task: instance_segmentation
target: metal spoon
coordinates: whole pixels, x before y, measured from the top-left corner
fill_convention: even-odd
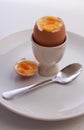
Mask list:
[[[15,97],[16,96],[21,94],[21,95],[26,93],[32,90],[42,86],[45,85],[49,84],[54,82],[62,84],[66,84],[70,82],[76,78],[78,75],[79,77],[79,75],[82,70],[82,65],[78,63],[75,63],[71,64],[67,66],[57,73],[57,75],[53,78],[43,81],[39,83],[34,84],[29,86],[17,89],[8,91],[2,93],[2,97],[6,99],[11,99]]]

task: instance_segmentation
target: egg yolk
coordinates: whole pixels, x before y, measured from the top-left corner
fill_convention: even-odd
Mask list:
[[[48,16],[50,17],[45,17],[41,18],[38,22],[40,26],[42,29],[50,32],[54,31],[59,30],[59,29],[62,25],[63,24],[62,20],[53,16]]]
[[[19,73],[23,74],[24,75],[28,74],[32,74],[36,73],[37,69],[37,68],[36,64],[28,61],[23,61],[19,63],[18,64],[17,69]]]

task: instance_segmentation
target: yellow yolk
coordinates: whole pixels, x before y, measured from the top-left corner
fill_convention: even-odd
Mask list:
[[[45,30],[49,32],[52,32],[60,29],[61,25],[63,24],[62,20],[53,16],[48,16],[50,17],[45,17],[41,18],[38,22],[40,26],[43,30]]]
[[[19,63],[18,64],[17,68],[19,73],[24,74],[31,74],[36,73],[37,69],[37,68],[36,64],[35,64],[31,62],[25,61],[23,61]]]

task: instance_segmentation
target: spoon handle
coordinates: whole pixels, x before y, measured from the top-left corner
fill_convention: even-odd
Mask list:
[[[43,81],[39,83],[38,83],[28,86],[21,88],[8,91],[2,93],[2,97],[5,99],[11,99],[19,95],[22,95],[30,91],[35,89],[44,85],[46,85],[53,82],[53,79],[49,79],[44,81]]]

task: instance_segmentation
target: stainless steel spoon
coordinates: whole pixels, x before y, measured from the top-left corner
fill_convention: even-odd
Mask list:
[[[57,73],[57,75],[53,78],[43,81],[39,83],[34,84],[29,86],[17,89],[8,91],[2,93],[2,97],[5,99],[11,99],[15,97],[16,96],[21,94],[21,95],[26,93],[32,90],[42,86],[45,85],[49,84],[54,82],[62,84],[66,84],[70,82],[76,78],[78,75],[79,77],[79,75],[82,70],[82,65],[78,63],[75,63],[71,64],[67,66]]]

